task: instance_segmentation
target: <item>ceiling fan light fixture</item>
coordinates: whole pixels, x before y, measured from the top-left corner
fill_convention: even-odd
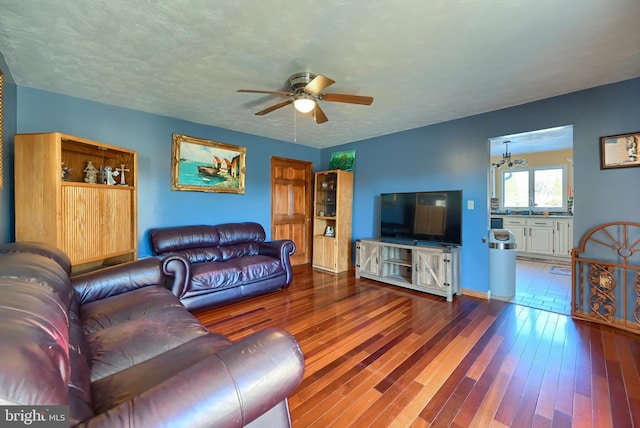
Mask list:
[[[305,94],[303,94],[295,98],[293,102],[295,109],[302,113],[309,113],[315,108],[316,104],[315,100]]]

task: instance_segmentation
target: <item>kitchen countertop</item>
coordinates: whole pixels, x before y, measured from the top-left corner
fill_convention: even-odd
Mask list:
[[[572,219],[574,215],[564,214],[556,214],[550,213],[549,215],[539,214],[521,214],[523,213],[518,214],[496,213],[491,213],[491,216],[514,217],[521,217],[528,218],[526,217],[539,218],[553,218]]]

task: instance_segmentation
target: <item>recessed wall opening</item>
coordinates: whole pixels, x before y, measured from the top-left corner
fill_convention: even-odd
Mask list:
[[[573,175],[573,125],[557,127],[489,138],[490,154],[490,177],[489,184],[491,228],[509,229],[516,240],[516,265],[515,296],[510,299],[513,303],[568,315],[571,311],[571,280],[570,271],[571,249],[573,245],[574,188]]]

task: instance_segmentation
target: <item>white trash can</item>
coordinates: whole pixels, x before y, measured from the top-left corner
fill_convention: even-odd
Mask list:
[[[516,274],[516,239],[512,232],[506,229],[490,229],[489,234],[489,255],[490,289],[492,297],[501,298],[511,298],[515,296]]]

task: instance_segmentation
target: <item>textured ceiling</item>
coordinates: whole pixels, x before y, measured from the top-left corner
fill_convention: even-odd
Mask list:
[[[505,142],[509,141],[509,152],[514,155],[543,152],[558,150],[573,149],[573,125],[563,126],[520,133],[490,138],[490,157],[501,156],[506,150]]]
[[[204,0],[101,0],[0,0],[0,47],[16,84],[314,147],[327,147],[472,115],[640,76],[640,0],[385,0],[319,2],[307,0],[214,1]],[[288,90],[287,77],[300,70],[328,76],[337,82],[326,91],[374,96],[371,107],[325,102],[321,105],[330,121],[317,126],[309,115],[294,114],[291,105],[261,117],[252,114],[282,100],[278,97],[235,92],[240,89]]]

